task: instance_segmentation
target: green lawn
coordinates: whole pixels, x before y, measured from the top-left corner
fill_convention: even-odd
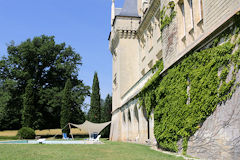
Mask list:
[[[107,141],[102,145],[47,145],[41,144],[43,145],[37,144],[0,144],[0,160],[39,160],[41,159],[46,160],[182,160],[183,158],[176,157],[158,152],[150,149],[148,146],[128,143],[113,142]]]

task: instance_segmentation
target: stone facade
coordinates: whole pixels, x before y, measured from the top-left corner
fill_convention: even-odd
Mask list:
[[[154,119],[153,115],[148,119],[144,110],[137,102],[136,96],[147,81],[152,75],[151,69],[158,60],[163,59],[164,67],[163,73],[187,54],[193,51],[198,50],[205,46],[228,26],[231,25],[231,19],[240,9],[240,0],[125,0],[125,4],[123,8],[115,8],[113,0],[111,26],[111,32],[109,38],[109,47],[113,56],[113,94],[112,121],[111,128],[110,139],[114,141],[129,141],[139,143],[156,143],[153,132],[154,124]],[[233,141],[234,136],[239,134],[239,121],[235,122],[228,127],[223,126],[230,116],[239,117],[239,101],[240,97],[238,88],[232,99],[217,108],[213,115],[208,118],[201,129],[190,139],[188,153],[193,156],[210,159],[212,155],[207,155],[204,153],[212,144],[204,149],[199,149],[198,145],[206,143],[211,143],[211,139],[205,136],[210,134],[214,134],[213,127],[220,122],[222,128],[214,137],[214,143],[226,149],[234,154],[230,159],[235,159],[240,155],[234,152],[233,145],[239,145],[239,140]],[[171,10],[168,6],[170,2],[174,2],[176,15],[167,26],[161,29],[161,11],[166,8],[166,15],[170,16]],[[218,155],[225,157],[225,153],[220,152]],[[204,139],[199,139],[199,137],[204,137]],[[123,10],[125,14],[121,13]]]
[[[202,126],[189,141],[188,146],[187,154],[196,157],[200,157],[204,159],[217,159],[222,160],[229,159],[238,160],[240,157],[240,99],[239,101],[240,93],[240,88],[238,88],[230,100],[223,104],[218,106],[215,112],[206,120]]]

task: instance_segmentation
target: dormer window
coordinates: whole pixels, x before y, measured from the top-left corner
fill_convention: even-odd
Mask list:
[[[142,3],[142,10],[143,14],[145,14],[149,6],[148,0],[143,0]]]

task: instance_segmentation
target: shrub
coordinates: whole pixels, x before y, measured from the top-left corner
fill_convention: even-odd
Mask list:
[[[35,136],[35,132],[32,128],[26,127],[22,127],[24,128],[21,128],[18,132],[17,136],[21,139],[34,139],[36,135]]]

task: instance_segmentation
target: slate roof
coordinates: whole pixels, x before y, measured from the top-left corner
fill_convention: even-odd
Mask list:
[[[137,0],[125,0],[123,7],[121,10],[120,14],[118,15],[121,16],[126,16],[135,17],[139,17],[138,12],[138,8],[137,10],[138,5],[137,4]]]
[[[121,15],[120,14],[122,9],[120,8],[115,8],[115,16]]]

